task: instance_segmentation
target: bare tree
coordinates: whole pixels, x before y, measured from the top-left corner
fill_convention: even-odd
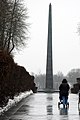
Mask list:
[[[0,0],[0,50],[4,50],[8,52],[7,53],[11,54],[14,49],[18,49],[24,46],[25,44],[26,39],[27,41],[26,35],[26,31],[28,27],[28,24],[26,24],[26,21],[28,17],[27,14],[27,10],[28,9],[24,8],[24,6],[21,0]]]
[[[80,69],[72,69],[69,73],[68,71],[67,78],[68,80],[72,85],[76,83],[76,78],[78,78],[79,77],[80,79]]]

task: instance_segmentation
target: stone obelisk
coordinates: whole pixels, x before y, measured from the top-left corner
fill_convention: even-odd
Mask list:
[[[47,48],[47,57],[46,70],[46,89],[49,89],[47,90],[51,89],[50,90],[53,89],[53,66],[52,53],[52,6],[50,2],[49,6],[49,10],[48,23],[48,35]]]

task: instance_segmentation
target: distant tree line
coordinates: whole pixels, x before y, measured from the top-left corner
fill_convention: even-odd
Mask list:
[[[76,79],[79,78],[80,78],[80,69],[72,69],[72,71],[71,69],[65,77],[64,74],[62,72],[58,72],[58,73],[53,75],[53,82],[54,86],[53,84],[55,90],[59,88],[60,83],[61,83],[63,78],[66,78],[68,81],[71,87],[73,87],[73,83],[74,85],[76,83]],[[46,76],[45,74],[38,74],[40,75],[35,75],[35,82],[38,87],[38,89],[43,88],[45,88]]]

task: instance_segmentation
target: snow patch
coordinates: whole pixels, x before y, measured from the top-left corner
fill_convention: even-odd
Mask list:
[[[13,106],[24,98],[28,96],[33,93],[31,89],[30,91],[22,92],[17,96],[16,97],[15,95],[13,100],[11,99],[10,98],[6,106],[2,108],[0,106],[0,115],[4,112],[11,108]]]

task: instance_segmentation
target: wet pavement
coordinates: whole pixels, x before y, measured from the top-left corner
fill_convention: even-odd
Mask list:
[[[0,120],[80,120],[80,117],[78,109],[78,95],[72,94],[69,95],[69,109],[63,109],[61,104],[61,109],[58,109],[58,104],[59,98],[58,100],[59,96],[58,93],[35,93],[37,94],[33,94],[28,97],[24,99],[19,103],[4,114],[2,115],[4,116],[0,116]]]

